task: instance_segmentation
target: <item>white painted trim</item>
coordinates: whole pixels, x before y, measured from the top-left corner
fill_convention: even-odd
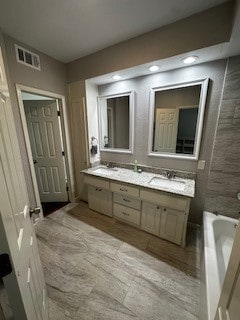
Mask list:
[[[62,127],[63,140],[65,155],[66,168],[69,190],[69,198],[72,203],[74,200],[73,196],[74,190],[71,189],[74,184],[72,158],[70,146],[70,137],[69,128],[68,124],[67,117],[66,105],[65,96],[54,93],[47,91],[34,88],[18,84],[16,84],[16,88],[21,119],[26,147],[28,158],[34,190],[36,205],[41,207],[41,204],[38,187],[35,170],[33,162],[33,159],[29,136],[24,108],[21,92],[24,91],[31,93],[35,93],[35,94],[47,96],[52,98],[59,99],[61,102],[59,106],[62,113],[61,121]],[[41,217],[43,217],[42,212],[41,213]]]
[[[20,86],[16,85],[16,87],[18,102],[20,112],[20,116],[22,124],[24,136],[28,158],[31,173],[31,177],[35,196],[36,206],[41,208],[40,216],[43,218],[43,215],[41,203],[39,194],[37,182],[33,159],[31,148],[29,135],[27,127],[26,117],[25,116],[24,107],[21,94],[21,90]]]
[[[208,85],[209,79],[205,78],[206,79],[201,79],[193,81],[180,83],[175,84],[166,86],[156,87],[151,88],[150,93],[150,97],[149,102],[150,106],[149,115],[149,126],[148,149],[148,156],[159,157],[171,158],[175,159],[198,160],[199,156],[203,124],[204,114],[206,102]],[[157,152],[152,152],[153,128],[154,117],[155,103],[155,92],[167,90],[171,89],[182,88],[191,86],[195,86],[197,85],[201,85],[201,92],[199,102],[199,109],[197,122],[196,129],[196,137],[195,139],[193,155],[174,154]]]
[[[129,154],[133,154],[133,151],[126,149],[119,149],[109,148],[107,149],[100,149],[101,152],[114,153]]]
[[[134,125],[134,121],[135,101],[135,92],[133,91],[129,91],[125,92],[122,92],[118,94],[112,94],[98,97],[98,116],[99,132],[100,142],[99,140],[100,151],[102,152],[106,152],[126,154],[133,154],[134,150],[134,134],[135,130]],[[123,96],[129,96],[129,149],[121,149],[111,148],[105,149],[101,147],[103,139],[102,135],[101,124],[101,111],[100,113],[101,100],[103,99],[121,97]]]
[[[190,106],[178,106],[177,108],[182,110],[183,109],[195,109],[199,107],[198,105],[194,105]]]

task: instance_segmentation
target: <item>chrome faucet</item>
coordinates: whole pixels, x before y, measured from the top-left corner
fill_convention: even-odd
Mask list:
[[[112,162],[108,162],[106,166],[108,167],[106,168],[114,168],[114,166]]]
[[[166,171],[166,177],[169,179],[171,179],[175,177],[175,172],[173,171]]]

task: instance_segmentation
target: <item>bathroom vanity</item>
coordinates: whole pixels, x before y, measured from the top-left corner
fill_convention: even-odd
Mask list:
[[[84,180],[88,187],[88,201],[90,209],[112,217],[179,245],[185,246],[186,238],[186,232],[190,202],[194,196],[195,184],[195,180],[176,177],[169,179],[163,175],[146,172],[138,173],[128,169],[120,168],[108,168],[104,166],[100,166],[81,171],[85,174]]]

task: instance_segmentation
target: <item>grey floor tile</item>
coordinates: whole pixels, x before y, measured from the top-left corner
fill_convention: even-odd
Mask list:
[[[140,319],[135,314],[122,304],[115,300],[109,295],[98,290],[94,290],[89,297],[82,302],[80,307],[76,315],[75,319],[90,320],[129,320]]]
[[[188,304],[182,303],[184,302],[171,294],[170,294],[168,290],[160,288],[159,286],[152,282],[146,280],[142,278],[141,283],[133,282],[124,300],[123,304],[129,309],[141,318],[148,320],[170,320],[198,320],[198,315],[191,313],[188,309]]]
[[[200,233],[198,229],[188,229],[187,248],[182,248],[142,231],[90,210],[84,202],[76,205],[69,205],[53,213],[37,226],[37,233],[40,253],[46,280],[49,299],[49,314],[50,320],[80,319],[87,320],[149,320],[170,320],[196,320],[198,311],[199,283]]]

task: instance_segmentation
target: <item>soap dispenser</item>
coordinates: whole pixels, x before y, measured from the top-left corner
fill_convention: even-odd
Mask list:
[[[137,160],[135,160],[134,167],[134,172],[137,172],[138,170],[137,164]]]

